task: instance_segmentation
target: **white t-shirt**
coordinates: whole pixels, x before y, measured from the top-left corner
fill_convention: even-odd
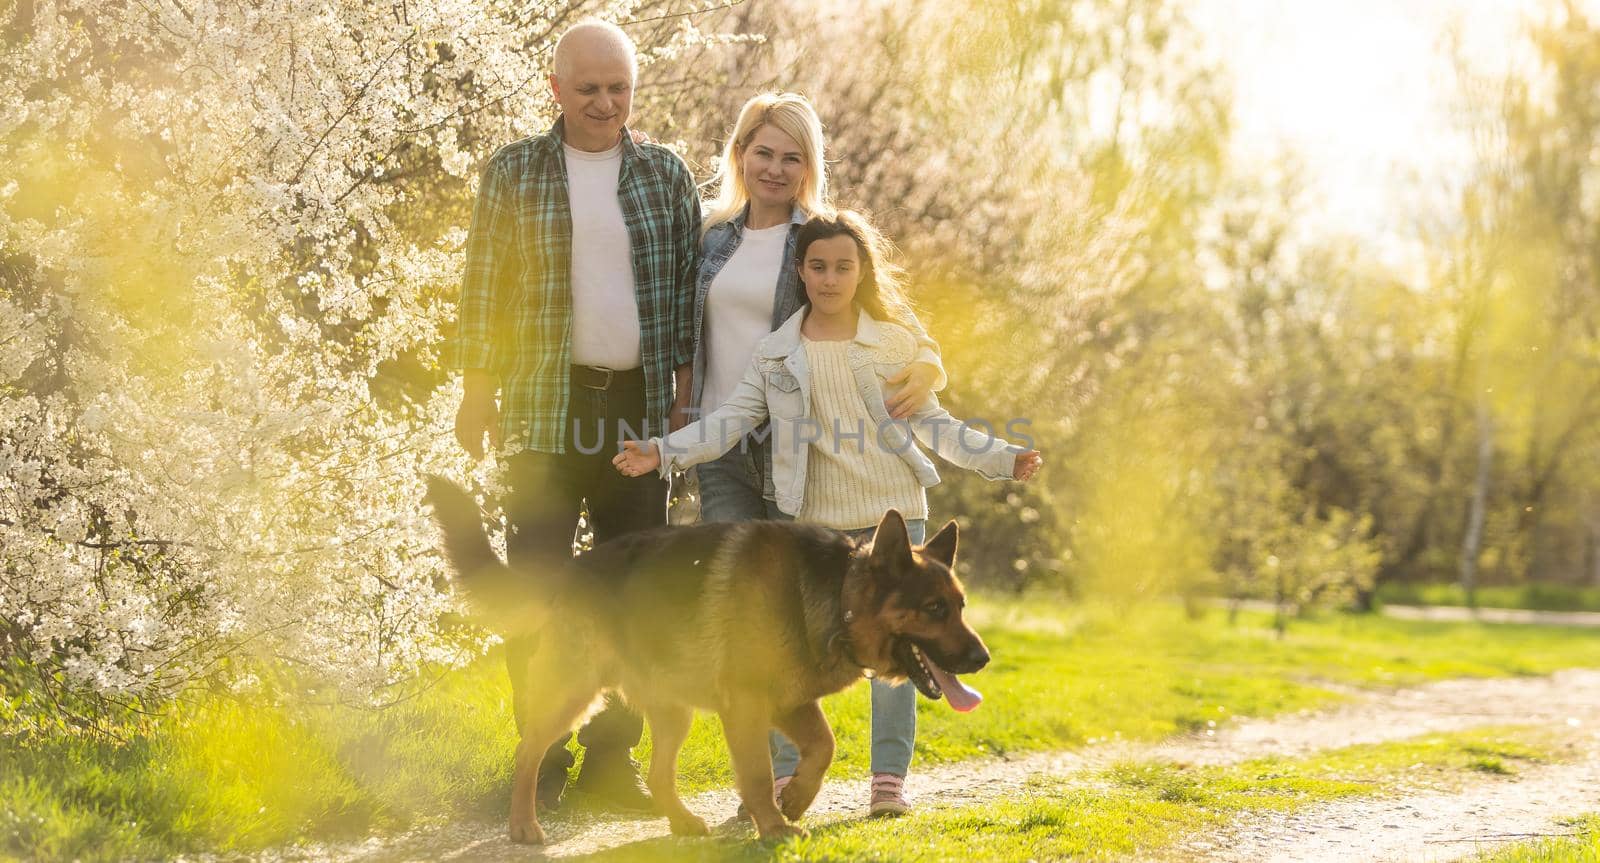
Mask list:
[[[730,258],[713,278],[707,294],[704,326],[707,360],[700,405],[702,416],[716,409],[729,397],[748,368],[757,343],[770,332],[776,291],[790,225],[786,223],[763,229],[744,229],[740,243]]]
[[[564,145],[572,228],[571,261],[572,306],[572,363],[621,370],[638,368],[641,364],[640,327],[629,237],[618,197],[618,181],[621,163],[621,143],[605,152],[591,153]]]

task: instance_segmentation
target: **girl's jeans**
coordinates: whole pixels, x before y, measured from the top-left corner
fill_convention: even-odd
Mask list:
[[[700,519],[704,522],[737,522],[768,519],[789,519],[774,502],[763,497],[766,443],[757,443],[748,436],[741,443],[719,458],[695,467],[701,500]]]
[[[914,745],[917,689],[908,681],[898,685],[891,685],[876,679],[871,679],[871,772],[876,773],[890,773],[903,777],[907,775]],[[795,746],[777,730],[771,730],[769,739],[772,752],[775,778],[792,776],[797,769],[799,754]],[[919,545],[924,542],[926,522],[922,519],[909,519],[906,523],[911,543]],[[846,532],[854,539],[871,538],[875,527]]]

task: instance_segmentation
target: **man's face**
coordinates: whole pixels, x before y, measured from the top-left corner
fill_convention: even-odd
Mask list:
[[[565,75],[551,74],[550,81],[555,98],[564,115],[567,143],[581,149],[595,151],[608,149],[617,143],[622,128],[629,118],[633,91],[632,68],[622,52],[605,43],[575,46]]]

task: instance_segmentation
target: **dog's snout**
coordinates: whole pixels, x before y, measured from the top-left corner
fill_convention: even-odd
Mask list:
[[[987,665],[991,658],[989,652],[982,644],[978,644],[971,647],[966,657],[967,663],[974,672],[980,670]]]

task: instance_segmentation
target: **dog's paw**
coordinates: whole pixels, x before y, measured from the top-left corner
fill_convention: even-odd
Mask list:
[[[688,813],[682,816],[669,818],[671,833],[680,836],[707,836],[711,834],[707,824],[702,818]]]
[[[808,808],[811,801],[811,796],[792,795],[787,794],[791,790],[786,788],[783,794],[780,794],[778,801],[781,813],[790,821],[796,821],[800,819]]]
[[[509,828],[509,836],[512,842],[519,844],[542,845],[547,843],[546,833],[535,819],[513,819]]]
[[[765,829],[758,827],[758,834],[761,841],[780,841],[791,838],[805,838],[810,835],[806,829],[794,824],[785,823]]]

